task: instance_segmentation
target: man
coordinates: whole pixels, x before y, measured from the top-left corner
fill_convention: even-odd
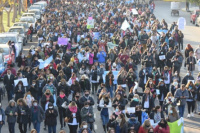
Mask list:
[[[85,92],[84,96],[81,97],[79,101],[80,101],[80,103],[81,109],[83,107],[85,102],[87,101],[91,107],[92,106],[94,105],[94,99],[90,96],[88,95],[90,94],[89,90],[85,90]]]
[[[186,60],[186,64],[187,66],[189,71],[191,71],[191,75],[193,75],[193,72],[195,69],[196,60],[194,56],[193,58],[193,51],[190,51],[189,54],[189,58],[188,56]]]
[[[105,67],[106,54],[106,52],[102,50],[101,46],[99,49],[99,52],[97,54],[98,61],[99,63],[103,63]]]
[[[11,74],[11,70],[9,69],[8,68],[7,73],[5,76],[4,74],[4,78],[3,82],[7,92],[8,97],[8,101],[10,101],[12,99],[14,92],[14,76],[15,75]]]
[[[141,48],[141,52],[144,53],[142,52],[146,50],[146,45],[148,37],[149,38],[145,31],[142,29],[140,35],[139,34],[139,39],[140,43],[143,48],[142,50]]]
[[[144,59],[146,66],[147,71],[150,73],[152,72],[153,58],[150,52],[148,50],[146,57],[145,55]]]
[[[175,93],[175,98],[179,99],[178,100],[177,103],[179,110],[179,116],[182,117],[184,116],[184,112],[186,103],[186,99],[189,98],[189,94],[187,88],[186,90],[185,84],[182,84],[180,89],[177,89]]]

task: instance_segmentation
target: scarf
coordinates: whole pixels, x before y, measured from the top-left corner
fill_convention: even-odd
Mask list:
[[[62,94],[58,95],[63,99],[65,96],[65,94],[61,95]]]
[[[120,113],[121,115],[121,111],[117,112],[114,113],[118,116]]]
[[[75,106],[68,106],[69,110],[73,113],[76,113],[77,111],[77,107]]]
[[[74,78],[71,78],[72,82],[72,84],[76,81],[76,77],[72,77]]]

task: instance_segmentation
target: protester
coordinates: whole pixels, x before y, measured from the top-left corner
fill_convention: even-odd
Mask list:
[[[170,133],[170,130],[166,120],[165,119],[161,119],[161,120],[155,128],[154,131],[156,133]]]
[[[0,122],[0,133],[1,133],[1,130],[3,126],[5,123],[5,114],[6,116],[4,109],[3,111],[2,106],[0,102],[0,114],[2,118]]]

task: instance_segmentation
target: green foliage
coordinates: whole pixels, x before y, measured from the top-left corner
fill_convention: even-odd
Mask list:
[[[195,4],[199,6],[200,6],[200,0],[189,0],[187,1]]]

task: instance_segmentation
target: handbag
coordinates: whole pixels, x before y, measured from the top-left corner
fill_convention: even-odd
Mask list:
[[[100,111],[101,111],[101,108],[98,104],[97,106],[97,110]]]
[[[94,117],[89,117],[87,122],[90,123],[94,123],[95,121]]]
[[[66,101],[62,103],[64,104],[61,105],[62,108],[67,109],[68,108],[67,103]]]

